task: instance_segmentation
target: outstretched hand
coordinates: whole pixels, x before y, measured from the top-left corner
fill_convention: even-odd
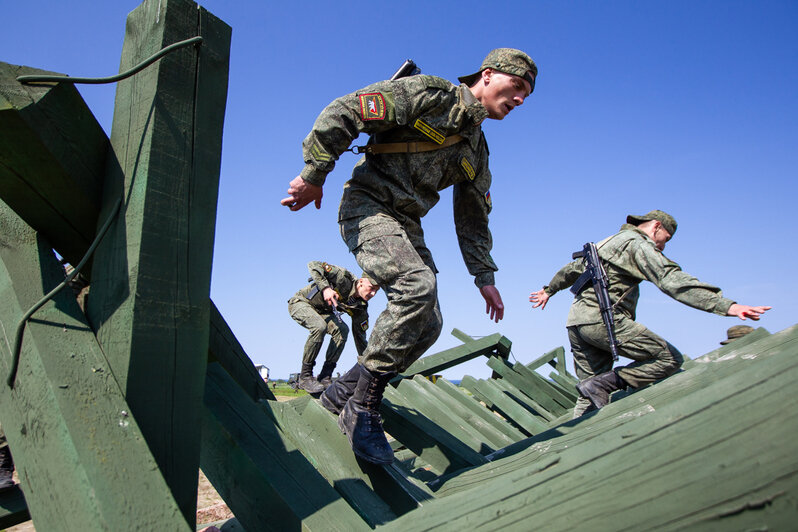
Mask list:
[[[498,289],[493,285],[487,285],[480,288],[480,292],[486,302],[486,313],[489,314],[491,320],[495,321],[497,323],[503,318],[504,312],[504,306]]]
[[[286,206],[292,211],[298,211],[311,202],[315,202],[316,209],[320,209],[323,192],[322,187],[308,183],[301,177],[298,176],[290,182],[287,192],[289,196],[281,200],[280,204]]]
[[[533,309],[536,308],[541,307],[541,309],[544,309],[550,297],[545,291],[545,288],[535,292],[530,293],[529,301],[533,303]]]
[[[735,303],[731,305],[726,315],[735,316],[742,320],[750,319],[756,321],[760,319],[761,315],[772,308],[771,306],[756,306],[740,305]]]

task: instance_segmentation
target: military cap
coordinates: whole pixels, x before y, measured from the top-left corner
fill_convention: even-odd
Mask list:
[[[370,283],[374,286],[378,288],[380,287],[379,283],[375,280],[368,274],[366,272],[362,272],[361,276],[360,277],[367,280]]]
[[[535,62],[526,54],[520,50],[509,48],[497,48],[488,53],[481,66],[479,71],[470,75],[459,77],[458,80],[463,83],[470,86],[477,80],[483,70],[488,68],[509,74],[518,76],[529,82],[531,88],[530,93],[534,91],[535,83],[538,71]]]
[[[720,342],[721,345],[725,345],[731,342],[736,339],[744,336],[756,330],[753,327],[745,325],[736,325],[731,327],[727,331],[727,339]]]
[[[644,215],[628,215],[626,222],[636,226],[644,222],[652,220],[660,221],[663,227],[670,233],[671,237],[675,234],[677,227],[677,222],[672,216],[665,212],[660,210],[653,210]]]

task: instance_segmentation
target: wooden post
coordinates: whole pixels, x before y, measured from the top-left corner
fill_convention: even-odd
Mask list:
[[[163,0],[141,4],[128,17],[120,71],[125,71],[166,46],[199,35],[204,38],[200,47],[184,47],[172,52],[144,70],[118,84],[100,222],[104,220],[120,195],[124,199],[118,222],[112,226],[96,252],[87,314],[140,427],[187,521],[194,524],[200,447],[201,412],[209,333],[209,293],[224,110],[226,101],[230,27],[189,0]]]
[[[0,414],[31,513],[39,530],[127,530],[131,529],[188,530],[188,526],[161,475],[109,366],[70,289],[63,289],[31,318],[25,331],[19,371],[13,389],[6,384],[15,329],[22,316],[48,292],[64,279],[64,271],[53,253],[49,242],[31,229],[4,203],[0,201],[0,327],[4,333],[4,341],[0,342]]]

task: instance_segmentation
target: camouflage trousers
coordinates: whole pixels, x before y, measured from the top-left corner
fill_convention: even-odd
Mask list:
[[[404,226],[390,216],[379,214],[340,221],[341,234],[360,267],[378,282],[385,293],[388,301],[385,309],[377,318],[369,338],[368,345],[359,358],[359,362],[372,372],[402,372],[430,348],[441,333],[442,319],[437,294],[436,270],[431,254],[424,244],[421,227],[417,225]]]
[[[339,359],[344,348],[349,332],[349,328],[343,321],[339,321],[332,313],[320,313],[303,297],[292,297],[288,303],[289,314],[298,323],[310,331],[309,335],[304,348],[302,360],[303,364],[314,364],[323,344],[325,334],[330,334],[330,342],[326,354],[325,361],[335,364]]]
[[[642,325],[626,317],[618,317],[615,323],[615,332],[619,345],[619,355],[635,361],[616,370],[619,376],[633,388],[639,388],[671,375],[679,369],[683,363],[683,356],[674,346]],[[576,374],[580,381],[613,369],[613,362],[607,333],[604,323],[599,323],[571,326],[567,327]],[[586,399],[579,397],[573,415],[577,417],[591,404]]]

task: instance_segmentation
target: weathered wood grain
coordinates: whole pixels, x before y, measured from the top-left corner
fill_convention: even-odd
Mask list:
[[[13,389],[6,384],[5,378],[11,366],[11,347],[17,323],[29,309],[64,278],[64,271],[53,253],[50,243],[31,229],[6,205],[0,201],[0,322],[4,338],[0,345],[0,368],[3,376],[0,388],[0,415],[35,524],[39,530],[122,530],[131,528],[190,530],[161,474],[109,365],[71,291],[64,289],[32,316],[25,331],[18,374]]]
[[[203,471],[246,530],[323,530],[354,531],[371,529],[329,484],[258,404],[251,400],[245,393],[217,363],[208,364],[202,423],[203,441],[201,454]]]
[[[50,83],[22,84],[16,81],[17,76],[35,74],[58,74],[0,62],[0,176],[0,197],[29,225],[46,236],[56,250],[73,264],[77,264],[94,238],[100,206],[105,162],[109,144],[107,137],[72,83]],[[86,275],[91,274],[89,265],[83,270]]]
[[[195,515],[203,385],[208,349],[210,315],[209,302],[210,280],[230,39],[230,28],[189,0],[166,0],[141,4],[128,17],[120,71],[126,70],[168,45],[200,34],[204,39],[200,47],[184,47],[170,53],[136,75],[118,84],[100,220],[121,194],[124,199],[120,215],[96,251],[88,309],[89,318],[147,440],[187,520],[192,523]]]

